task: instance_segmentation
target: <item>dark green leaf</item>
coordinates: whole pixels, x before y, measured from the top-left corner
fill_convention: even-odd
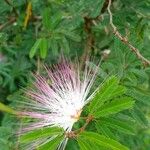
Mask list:
[[[64,37],[62,37],[62,42],[61,40],[60,46],[66,54],[68,54],[70,50],[69,44],[66,38]]]
[[[80,42],[81,39],[80,36],[71,31],[65,30],[59,30],[56,32],[64,34],[66,36],[72,40],[78,42]]]
[[[50,46],[52,50],[54,56],[57,56],[58,54],[58,42],[54,39],[50,39]]]
[[[132,97],[140,102],[141,102],[146,105],[150,106],[150,94],[142,93],[142,91],[134,89],[129,89],[127,93],[127,95],[131,96]]]
[[[131,109],[131,113],[133,117],[139,125],[144,126],[142,127],[147,127],[148,123],[148,121],[144,114],[140,109],[140,108],[137,107],[139,106],[135,106],[135,107],[132,111]]]

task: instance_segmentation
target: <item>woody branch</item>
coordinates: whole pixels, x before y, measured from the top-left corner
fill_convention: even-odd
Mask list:
[[[128,40],[127,38],[122,35],[121,34],[118,30],[116,26],[114,25],[113,20],[112,13],[110,9],[111,5],[111,2],[113,1],[109,0],[108,7],[107,8],[110,18],[110,24],[113,29],[113,32],[115,36],[119,38],[122,42],[128,46],[133,53],[135,53],[135,54],[139,60],[143,61],[142,62],[145,66],[149,66],[150,65],[150,61],[143,56],[138,49],[131,44]]]

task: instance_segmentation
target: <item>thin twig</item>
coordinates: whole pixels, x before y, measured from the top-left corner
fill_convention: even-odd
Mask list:
[[[0,31],[2,31],[2,30],[10,25],[11,25],[16,22],[17,18],[15,17],[11,17],[8,21],[3,24],[0,24]],[[34,16],[30,19],[33,19],[31,20],[32,22],[41,21],[42,17],[41,19],[41,16]]]
[[[66,132],[66,137],[69,138],[76,138],[79,134],[83,132],[91,121],[93,121],[94,117],[91,115],[88,116],[84,118],[86,118],[86,121],[84,125],[80,128],[76,130],[68,132]]]
[[[142,55],[139,50],[132,45],[128,40],[127,38],[121,35],[119,31],[118,31],[116,26],[113,24],[113,20],[112,13],[110,9],[111,4],[111,0],[109,0],[109,3],[107,8],[110,18],[110,24],[113,29],[114,35],[117,37],[125,44],[130,48],[132,52],[134,52],[138,59],[142,61],[142,63],[146,66],[150,65],[150,61],[143,56]]]
[[[103,20],[103,16],[102,14],[106,11],[108,6],[109,0],[105,0],[105,1],[102,8],[99,13],[98,16],[94,17],[84,16],[84,29],[87,34],[87,37],[85,41],[85,45],[84,48],[83,53],[80,59],[81,61],[80,65],[81,67],[82,68],[86,60],[88,60],[88,59],[90,55],[92,50],[94,50],[95,40],[94,33],[93,35],[92,28],[94,26],[98,24],[96,23],[102,20]]]
[[[16,21],[16,18],[14,17],[12,18],[7,22],[1,25],[0,26],[0,31],[4,29],[6,27],[12,24]]]
[[[84,18],[84,29],[87,35],[85,42],[83,53],[80,59],[81,61],[80,65],[81,69],[82,69],[84,65],[86,60],[88,60],[88,59],[90,55],[91,51],[93,48],[95,42],[94,37],[92,31],[93,21],[94,21],[93,19],[95,18],[90,18],[86,16]]]

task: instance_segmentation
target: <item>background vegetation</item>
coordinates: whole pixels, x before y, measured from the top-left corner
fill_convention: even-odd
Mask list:
[[[104,119],[101,123],[101,127],[98,131],[106,136],[121,142],[132,150],[150,150],[150,130],[149,126],[150,118],[150,64],[148,60],[150,60],[150,51],[149,47],[150,39],[150,0],[113,0],[110,6],[110,13],[108,8],[109,0],[75,0],[33,0],[29,1],[25,0],[0,0],[0,85],[0,102],[15,108],[16,106],[16,101],[21,101],[20,95],[22,93],[20,89],[27,86],[31,77],[31,72],[41,73],[43,63],[52,64],[56,63],[61,53],[72,59],[74,59],[77,55],[83,65],[88,56],[92,57],[93,55],[95,60],[102,60],[99,70],[99,78],[102,80],[111,75],[116,75],[119,77],[121,84],[125,85],[128,88],[127,95],[133,97],[135,101],[134,108],[130,110],[116,115],[115,117],[122,119],[121,123],[113,120],[108,121]],[[10,150],[15,149],[14,129],[17,128],[17,119],[12,115],[1,113],[0,120],[0,150]],[[68,144],[67,148],[73,150],[78,149],[76,142],[70,141]],[[122,122],[127,123],[127,124],[135,129],[128,132],[122,126]],[[110,22],[111,12],[113,15],[113,22]],[[90,65],[94,68],[95,66],[91,61]],[[136,49],[131,48],[130,43],[136,48]],[[139,48],[140,53],[137,52]]]

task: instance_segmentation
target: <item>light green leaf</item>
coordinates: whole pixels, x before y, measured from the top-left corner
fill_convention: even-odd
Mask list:
[[[98,122],[100,126],[101,126],[105,125],[109,127],[120,131],[126,134],[130,134],[134,135],[135,134],[135,130],[136,128],[134,122],[130,122],[126,120],[121,119],[117,120],[119,119],[109,118],[101,118],[99,122]]]
[[[40,47],[40,54],[41,58],[44,58],[42,59],[46,58],[48,49],[48,42],[46,38],[42,38],[41,40]]]
[[[105,104],[101,107],[93,114],[96,118],[109,115],[117,113],[121,111],[132,107],[134,103],[133,99],[129,97],[121,97],[121,98],[114,100],[111,102]]]
[[[80,150],[91,150],[91,147],[92,147],[92,149],[94,149],[94,150],[99,150],[100,148],[101,150],[106,150],[105,148],[95,143],[91,142],[92,141],[86,140],[85,138],[81,137],[80,136],[77,138],[78,144],[80,148]],[[108,149],[107,150],[108,150]]]
[[[104,103],[105,102],[113,98],[114,97],[124,94],[126,90],[123,86],[120,86],[118,85],[119,81],[115,76],[112,76],[108,78],[98,90],[94,98],[92,99],[90,107],[90,111],[92,112],[97,111],[98,107],[102,106]]]
[[[97,122],[95,122],[95,126],[98,132],[99,133],[100,133],[106,136],[107,137],[114,139],[117,139],[113,132],[104,124],[103,124],[99,121]]]
[[[2,103],[0,103],[0,111],[6,112],[12,114],[16,115],[17,113],[17,112],[8,106],[7,106]]]
[[[40,45],[41,41],[41,39],[37,39],[37,40],[34,44],[30,51],[29,56],[31,58],[33,58],[36,52]]]
[[[56,127],[44,127],[41,129],[37,129],[30,132],[28,132],[24,134],[20,137],[20,141],[21,143],[25,143],[30,142],[36,140],[40,138],[49,137],[56,135],[62,134],[63,132],[64,131],[60,128]]]
[[[82,138],[78,138],[78,142],[80,149],[81,150],[91,150],[91,147],[88,142],[84,141]]]
[[[42,19],[43,25],[45,28],[50,30],[51,28],[51,24],[52,20],[50,20],[50,17],[51,13],[50,15],[51,12],[49,8],[45,8],[43,12],[43,21]]]
[[[106,137],[102,135],[92,132],[87,132],[86,131],[82,132],[79,136],[82,138],[86,138],[85,139],[97,144],[104,147],[113,149],[114,150],[128,150],[128,149],[127,147],[112,139]]]
[[[38,150],[56,150],[61,141],[63,140],[64,136],[63,135],[55,137],[53,140],[51,140],[45,144],[42,145],[38,147]]]

